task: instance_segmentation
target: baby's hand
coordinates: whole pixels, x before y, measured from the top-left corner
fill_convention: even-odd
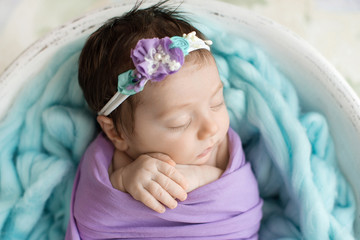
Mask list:
[[[224,171],[219,168],[207,165],[178,165],[180,164],[176,165],[176,169],[184,176],[185,176],[188,181],[188,185],[187,192],[191,192],[195,189],[219,179],[223,172]]]
[[[175,169],[175,163],[169,156],[159,153],[152,153],[150,154],[143,154],[134,161],[124,167],[117,170],[111,174],[110,179],[113,187],[125,192],[127,192],[135,199],[142,202],[148,207],[160,213],[165,212],[165,206],[173,210],[177,205],[176,199],[183,201],[187,198],[187,194],[185,190],[187,187],[187,181],[181,173]]]

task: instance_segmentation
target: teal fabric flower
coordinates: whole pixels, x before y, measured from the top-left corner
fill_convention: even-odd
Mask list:
[[[118,92],[125,95],[132,95],[139,92],[143,90],[144,86],[146,81],[137,79],[134,73],[134,70],[127,70],[129,71],[123,73],[118,76]]]
[[[171,43],[170,48],[180,48],[183,52],[185,57],[189,52],[190,45],[188,41],[188,40],[183,37],[177,36],[175,36],[170,38],[172,42],[172,45]]]

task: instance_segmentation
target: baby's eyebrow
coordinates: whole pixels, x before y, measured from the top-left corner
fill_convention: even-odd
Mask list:
[[[212,97],[216,95],[220,90],[221,89],[223,88],[223,84],[221,81],[220,83],[214,92],[212,96]]]

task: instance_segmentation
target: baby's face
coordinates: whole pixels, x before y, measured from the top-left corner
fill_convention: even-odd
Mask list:
[[[164,153],[169,156],[178,164],[193,164],[200,165],[214,160],[218,146],[223,142],[226,137],[229,126],[229,116],[224,102],[222,85],[215,62],[211,59],[211,63],[201,64],[185,63],[182,67],[179,72],[168,76],[163,83],[157,84],[150,84],[148,83],[141,95],[141,104],[135,109],[135,135],[130,137],[128,154],[135,160],[141,154],[156,152]]]

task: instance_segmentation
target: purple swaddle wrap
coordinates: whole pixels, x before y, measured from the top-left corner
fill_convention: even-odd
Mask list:
[[[148,208],[142,203],[133,199],[130,195],[113,188],[110,182],[108,174],[108,167],[111,162],[114,149],[112,143],[101,134],[94,140],[87,150],[80,164],[75,181],[72,198],[70,222],[67,231],[66,239],[115,239],[119,238],[134,239],[157,239],[161,238],[172,239],[257,239],[257,233],[259,229],[262,215],[262,201],[259,196],[257,182],[251,170],[250,164],[246,163],[240,139],[233,129],[228,130],[230,157],[228,167],[218,180],[194,190],[188,194],[188,198],[182,202],[173,210],[167,209],[165,213],[160,214]]]

